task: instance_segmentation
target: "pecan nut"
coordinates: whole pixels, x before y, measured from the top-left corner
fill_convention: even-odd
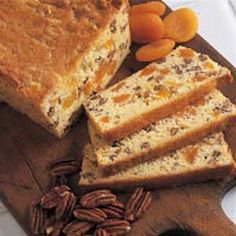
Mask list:
[[[64,185],[67,185],[68,183],[67,177],[65,175],[61,175],[59,176],[53,176],[52,181],[52,185],[51,183],[52,188]]]
[[[125,205],[121,202],[120,201],[116,201],[111,204],[109,205],[112,206],[117,207],[117,208],[125,210],[123,209],[125,209]]]
[[[179,131],[179,128],[176,128],[174,127],[170,129],[170,132],[171,136],[175,136]]]
[[[98,190],[94,191],[84,195],[81,199],[80,202],[81,206],[85,208],[94,208],[96,207],[109,205],[115,202],[117,197],[115,196],[117,195],[112,194],[110,190]]]
[[[77,199],[74,194],[70,192],[66,192],[63,198],[62,198],[55,211],[55,215],[57,220],[62,220],[66,222],[64,223],[67,223],[71,217],[73,213],[73,211],[77,201]]]
[[[45,218],[43,208],[39,205],[41,204],[32,203],[31,207],[30,218],[31,223],[30,225],[32,233],[36,234],[43,234],[44,232],[44,226]]]
[[[76,218],[83,221],[87,221],[93,223],[100,223],[104,221],[107,217],[106,213],[102,211],[102,210],[98,208],[93,208],[95,209],[75,209],[73,213]]]
[[[121,202],[117,201],[112,204],[105,207],[101,208],[106,214],[109,219],[122,219],[124,216],[124,209],[125,209],[123,204]]]
[[[125,214],[124,218],[129,221],[133,221],[138,219],[139,218],[145,213],[149,206],[151,202],[152,198],[151,192],[147,191],[146,193],[143,188],[137,188],[131,196],[128,202],[126,207]]]
[[[94,236],[108,236],[108,234],[105,229],[100,228],[96,230],[94,234]]]
[[[126,233],[130,231],[131,227],[129,222],[125,220],[112,219],[108,219],[102,223],[98,225],[97,226],[98,230],[100,228],[104,228],[108,235],[112,234],[113,235],[121,235]]]
[[[83,235],[89,231],[93,226],[93,224],[87,222],[75,221],[73,222],[72,222],[66,225],[63,230],[63,233],[67,235],[66,236]]]
[[[65,159],[60,159],[53,162],[52,163],[50,166],[51,171],[51,175],[53,176],[66,175],[70,175],[78,172],[78,165],[76,161],[74,159],[64,158]]]
[[[56,223],[52,226],[50,226],[46,228],[46,235],[49,236],[60,236],[63,228],[63,223],[61,222],[57,222],[59,223]]]
[[[65,194],[65,193],[69,191],[71,189],[67,186],[62,185],[64,186],[55,187],[49,192],[44,195],[41,200],[41,204],[43,208],[47,209],[51,209],[57,207],[58,204],[60,203],[61,199]]]
[[[136,211],[136,219],[138,219],[142,217],[146,212],[151,203],[152,199],[152,197],[151,192],[148,191],[144,193],[142,197],[142,199],[139,204],[139,206]]]
[[[77,203],[77,197],[72,193],[70,196],[69,200],[67,202],[67,206],[66,208],[63,216],[64,222],[65,223],[67,224],[73,215],[73,212]]]

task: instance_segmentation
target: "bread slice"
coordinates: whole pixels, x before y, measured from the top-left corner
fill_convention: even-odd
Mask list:
[[[193,143],[210,134],[222,130],[228,123],[236,120],[236,106],[231,103],[229,99],[224,96],[220,91],[215,90],[192,105],[187,106],[185,109],[176,113],[171,116],[154,123],[147,127],[118,141],[115,141],[111,144],[107,143],[97,135],[91,124],[89,126],[90,137],[95,150],[96,155],[99,168],[103,169],[105,173],[111,173],[116,172],[121,169],[125,169],[138,163],[144,162],[180,148]]]
[[[58,137],[62,137],[80,110],[84,98],[95,90],[100,90],[109,82],[128,53],[130,44],[130,35],[127,10],[129,1],[123,0],[114,1],[110,0],[105,1],[81,0],[75,1],[41,0],[37,1],[33,0],[25,1],[12,0],[1,2],[0,7],[1,20],[0,25],[0,100],[4,101],[16,109],[27,115],[36,122],[45,127]]]
[[[138,186],[143,186],[150,188],[173,186],[180,185],[187,183],[197,182],[220,178],[230,174],[235,167],[235,164],[230,149],[225,141],[222,133],[217,133],[207,137],[195,144],[191,145],[162,157],[155,160],[140,164],[136,166],[109,176],[104,176],[97,165],[96,159],[94,154],[92,145],[89,144],[85,146],[84,153],[84,157],[80,177],[79,186],[84,189],[88,190],[89,189],[106,188],[117,189],[123,191],[129,191]]]
[[[153,122],[163,118],[205,95],[216,87],[233,80],[230,71],[214,62],[206,55],[199,54],[191,49],[180,46],[175,50],[171,52],[168,56],[160,61],[155,62],[138,72],[107,89],[87,99],[84,103],[85,109],[91,122],[96,130],[97,134],[104,139],[111,141],[118,140],[148,125]]]

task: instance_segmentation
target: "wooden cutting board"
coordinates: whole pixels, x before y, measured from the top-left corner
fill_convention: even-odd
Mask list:
[[[72,129],[65,139],[61,140],[56,139],[46,131],[35,124],[25,116],[15,111],[1,102],[0,110],[0,194],[5,204],[29,236],[29,208],[32,201],[40,198],[40,196],[48,190],[50,180],[48,166],[51,161],[67,155],[71,155],[76,157],[81,162],[82,158],[81,154],[83,147],[88,141],[86,120],[83,115]],[[236,236],[236,226],[226,217],[221,208],[220,202],[223,195],[233,183],[234,177],[221,181],[190,185],[177,188],[164,189],[153,192],[154,198],[152,205],[144,218],[135,223],[133,228],[129,235],[155,236],[172,229],[188,229],[191,234],[182,234],[186,235],[223,236]],[[212,58],[221,64],[231,69],[234,76],[236,79],[236,69],[214,49],[205,41],[199,35],[195,39],[186,45],[191,47],[201,52],[209,54]],[[125,77],[145,65],[136,63],[131,52],[113,82]],[[236,157],[236,128],[231,128],[226,131],[226,137]],[[236,104],[236,80],[232,85],[228,86],[223,92]],[[69,180],[76,192],[79,192],[77,185],[78,176],[75,176]],[[178,235],[175,231],[172,235]],[[133,53],[136,46],[133,46]],[[134,3],[139,1],[131,1]]]

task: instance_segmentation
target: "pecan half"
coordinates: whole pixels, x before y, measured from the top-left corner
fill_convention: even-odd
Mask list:
[[[184,63],[188,65],[189,64],[191,64],[192,60],[191,58],[185,58],[183,59]]]
[[[45,231],[48,227],[55,225],[56,221],[56,219],[53,213],[52,215],[51,215],[47,217],[46,218],[44,224]]]
[[[83,235],[89,231],[93,226],[93,224],[87,222],[83,222],[75,221],[70,223],[64,227],[63,232],[67,236]]]
[[[136,220],[142,216],[146,211],[150,204],[152,199],[151,192],[147,191],[146,193],[143,188],[137,188],[131,196],[128,202],[126,207],[125,214],[124,218],[129,221],[133,221]]]
[[[46,228],[46,235],[51,236],[60,236],[63,228],[63,224],[62,222],[58,222],[56,223],[52,226],[50,226]]]
[[[60,159],[53,162],[52,163],[50,166],[51,171],[51,175],[53,176],[66,175],[70,175],[78,172],[78,166],[77,162],[73,159],[66,158],[64,159]]]
[[[110,190],[98,190],[94,191],[84,195],[81,199],[80,202],[81,206],[85,208],[94,208],[100,206],[104,206],[109,205],[115,202],[116,200],[116,195],[112,194]]]
[[[44,223],[45,219],[43,209],[40,205],[41,204],[36,203],[32,203],[31,208],[30,214],[30,218],[31,224],[30,223],[31,230],[33,234],[43,234],[44,232]]]
[[[61,200],[56,209],[55,214],[57,220],[62,220],[66,223],[68,222],[72,215],[77,201],[77,199],[74,194],[70,192],[66,192],[66,193],[62,199]]]
[[[114,202],[110,205],[121,209],[125,209],[125,207],[123,203],[119,201],[116,201]]]
[[[141,144],[141,149],[149,149],[150,147],[150,143],[149,142],[145,142]]]
[[[112,204],[108,206],[101,208],[106,214],[109,219],[122,219],[124,216],[124,209],[125,209],[123,204],[120,202],[117,201]]]
[[[87,221],[93,223],[100,223],[104,221],[107,217],[106,213],[99,209],[100,208],[95,208],[93,209],[75,209],[73,213],[76,218],[83,221]]]
[[[179,131],[179,128],[176,128],[174,127],[170,129],[170,132],[171,136],[175,136]]]
[[[176,74],[181,74],[184,72],[180,69],[182,68],[178,65],[174,65],[171,67],[175,70]]]
[[[157,64],[161,64],[166,62],[166,58],[162,57],[164,58],[161,58],[155,61]]]
[[[105,229],[100,228],[96,230],[94,234],[94,236],[108,236],[108,234]]]
[[[201,61],[205,61],[209,58],[207,57],[209,56],[203,54],[199,55],[200,62]]]
[[[53,176],[52,179],[52,185],[51,183],[52,188],[64,185],[67,185],[68,183],[67,177],[64,175],[60,175],[62,176]]]
[[[70,188],[68,186],[62,185],[64,186],[55,187],[49,192],[44,195],[41,200],[41,204],[43,208],[47,209],[51,209],[57,207],[60,202],[62,197],[64,196],[66,192],[70,191]]]
[[[101,228],[105,229],[106,232],[110,235],[110,234],[115,235],[121,235],[126,233],[131,230],[130,224],[129,222],[125,220],[111,219],[107,219],[106,221],[98,225],[97,226],[98,229]]]
[[[136,211],[136,218],[138,219],[142,217],[145,213],[150,205],[152,200],[152,197],[151,192],[148,191],[144,193],[141,200],[140,201],[139,206]]]

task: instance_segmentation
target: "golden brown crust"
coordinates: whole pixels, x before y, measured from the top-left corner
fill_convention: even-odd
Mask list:
[[[163,176],[153,177],[142,179],[134,179],[120,180],[114,181],[114,180],[101,183],[97,183],[79,184],[82,190],[89,190],[103,188],[109,188],[123,192],[127,192],[131,191],[135,188],[141,186],[151,189],[163,187],[177,186],[189,183],[201,182],[214,179],[219,179],[226,176],[231,174],[231,172],[235,170],[235,163],[233,162],[226,166],[216,166],[215,168],[200,170],[196,170],[190,173],[186,172],[181,174]]]
[[[212,80],[198,88],[194,90],[190,93],[184,95],[179,99],[169,104],[151,111],[141,116],[137,119],[129,120],[121,126],[117,126],[114,128],[106,132],[102,131],[92,119],[90,119],[92,124],[95,129],[97,134],[102,138],[108,141],[108,143],[118,140],[145,127],[151,123],[167,117],[167,116],[176,112],[185,106],[186,106],[203,97],[217,87],[221,87],[231,82],[232,82],[233,77],[230,74],[219,77],[217,81],[212,81]]]
[[[104,175],[109,175],[136,165],[142,162],[151,160],[164,155],[170,152],[184,147],[188,145],[196,143],[196,142],[205,137],[213,133],[221,131],[228,125],[232,124],[236,121],[236,117],[235,116],[231,116],[229,117],[225,117],[225,119],[222,123],[222,121],[210,122],[200,129],[197,129],[193,131],[184,137],[178,138],[167,143],[161,147],[159,147],[149,152],[148,155],[142,156],[144,155],[135,156],[135,157],[120,161],[112,164],[112,166],[110,165],[103,165],[100,163],[98,163],[100,169],[101,168],[104,173]]]
[[[44,0],[36,1],[32,0],[24,1],[13,0],[9,1],[1,1],[0,8],[0,33],[1,37],[0,42],[0,70],[1,78],[8,81],[16,88],[17,92],[21,93],[25,96],[37,101],[41,99],[58,83],[63,83],[78,66],[79,61],[82,59],[87,50],[93,42],[103,30],[122,1],[102,0],[79,0],[75,1],[69,0]]]

